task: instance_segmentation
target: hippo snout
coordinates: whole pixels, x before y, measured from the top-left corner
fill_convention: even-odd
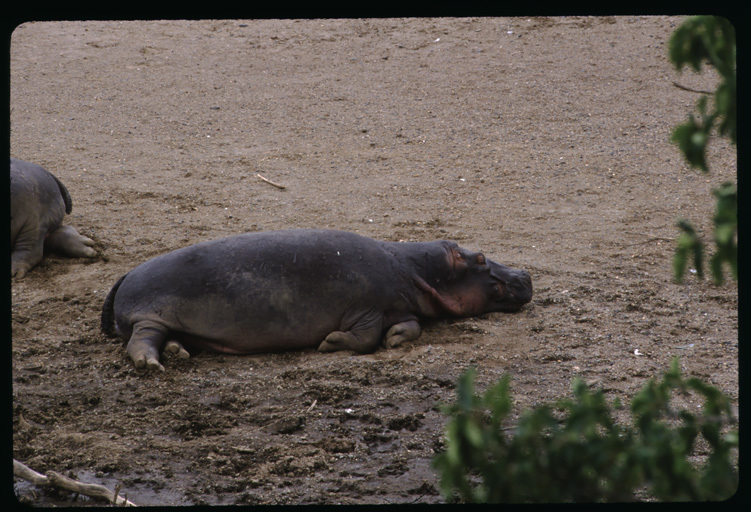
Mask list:
[[[531,276],[526,270],[521,270],[519,276],[517,285],[512,292],[513,294],[521,304],[525,304],[531,301],[533,290]]]
[[[531,276],[526,270],[519,270],[512,275],[510,279],[507,280],[506,286],[511,299],[510,301],[511,309],[518,310],[525,304],[529,303],[532,299],[533,291]]]

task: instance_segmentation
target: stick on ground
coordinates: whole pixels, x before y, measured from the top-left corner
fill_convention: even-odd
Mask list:
[[[256,176],[257,177],[263,181],[277,188],[281,189],[285,189],[287,187],[286,186],[279,184],[276,183],[268,179],[257,173]]]

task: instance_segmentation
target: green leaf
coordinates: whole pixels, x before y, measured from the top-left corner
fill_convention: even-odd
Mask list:
[[[706,143],[707,137],[703,126],[699,125],[692,117],[686,122],[676,127],[671,136],[671,141],[676,143],[690,165],[695,168],[698,168],[704,172],[708,171],[706,160]]]

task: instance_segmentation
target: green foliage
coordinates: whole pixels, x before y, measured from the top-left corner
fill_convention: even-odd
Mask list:
[[[723,433],[733,422],[729,400],[716,389],[697,379],[683,379],[676,359],[661,381],[650,380],[631,402],[632,427],[617,425],[611,413],[621,408],[617,401],[609,407],[601,390],[591,391],[578,377],[572,383],[574,397],[552,405],[544,404],[524,412],[514,427],[508,425],[512,406],[507,375],[480,396],[474,392],[475,371],[469,370],[461,376],[457,386],[458,401],[443,408],[450,417],[446,432],[446,449],[434,458],[433,465],[439,471],[441,490],[447,499],[474,503],[579,502],[613,502],[634,501],[634,491],[645,490],[657,500],[714,500],[729,498],[737,488],[738,476],[730,461],[732,449],[738,446],[737,432]],[[694,394],[705,398],[699,417],[686,410],[675,411],[669,403],[674,391]],[[688,459],[699,435],[707,442],[711,452],[704,464],[698,469]]]
[[[737,281],[738,277],[737,247],[736,243],[737,223],[737,194],[736,187],[731,183],[727,182],[713,191],[717,199],[716,212],[714,218],[716,251],[710,261],[710,266],[714,279],[718,284],[722,284],[722,263],[727,262],[730,268],[733,279]]]
[[[710,111],[706,95],[697,100],[698,119],[690,112],[686,122],[676,127],[671,136],[671,141],[676,143],[690,165],[706,173],[710,170],[706,160],[707,149],[713,129],[717,128],[719,135],[728,137],[733,145],[737,145],[736,70],[736,43],[734,27],[727,19],[713,16],[698,16],[687,19],[673,34],[669,43],[669,57],[679,72],[687,65],[696,72],[700,72],[704,63],[714,68],[720,76],[720,82],[714,94],[714,108]],[[718,199],[715,220],[715,240],[717,250],[709,265],[715,282],[719,284],[723,281],[722,268],[723,263],[729,264],[733,278],[737,280],[737,247],[735,241],[737,230],[737,194],[734,184],[726,183],[714,191]],[[680,281],[685,271],[686,261],[689,254],[694,256],[697,273],[701,278],[702,244],[688,220],[680,219],[677,226],[682,230],[673,263],[675,279]]]
[[[703,122],[700,132],[708,136],[710,130],[705,126],[706,122],[712,123],[719,121],[719,133],[724,136],[728,136],[733,144],[737,144],[736,113],[736,41],[734,26],[726,18],[711,16],[696,16],[686,20],[672,35],[669,44],[669,56],[678,71],[689,65],[695,72],[700,72],[705,62],[718,71],[721,80],[715,93],[715,110],[711,113],[706,112],[706,97],[701,99],[699,108]],[[702,170],[707,170],[705,165]]]
[[[676,252],[673,260],[674,272],[675,276],[679,279],[684,273],[689,255],[691,255],[696,272],[699,277],[703,277],[703,245],[692,225],[684,219],[680,219],[676,225],[683,231],[678,239]]]

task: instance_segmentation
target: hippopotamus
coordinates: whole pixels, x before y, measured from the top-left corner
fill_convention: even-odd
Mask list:
[[[11,223],[11,277],[22,278],[28,271],[42,260],[44,252],[52,252],[62,255],[92,258],[98,255],[93,248],[94,241],[78,233],[74,227],[61,225],[64,215],[72,212],[72,202],[69,192],[60,180],[40,166],[26,161],[10,158]]]
[[[344,231],[316,229],[292,229],[241,234],[189,246],[156,257],[137,266],[116,282],[103,303],[102,331],[127,341],[126,351],[137,368],[164,368],[160,362],[162,349],[189,358],[189,348],[231,354],[245,354],[311,348],[324,352],[346,350],[362,353],[374,352],[382,342],[389,348],[418,338],[421,331],[419,319],[472,316],[492,312],[516,312],[532,299],[531,275],[492,261],[479,252],[471,252],[450,241],[410,242],[386,242]]]

